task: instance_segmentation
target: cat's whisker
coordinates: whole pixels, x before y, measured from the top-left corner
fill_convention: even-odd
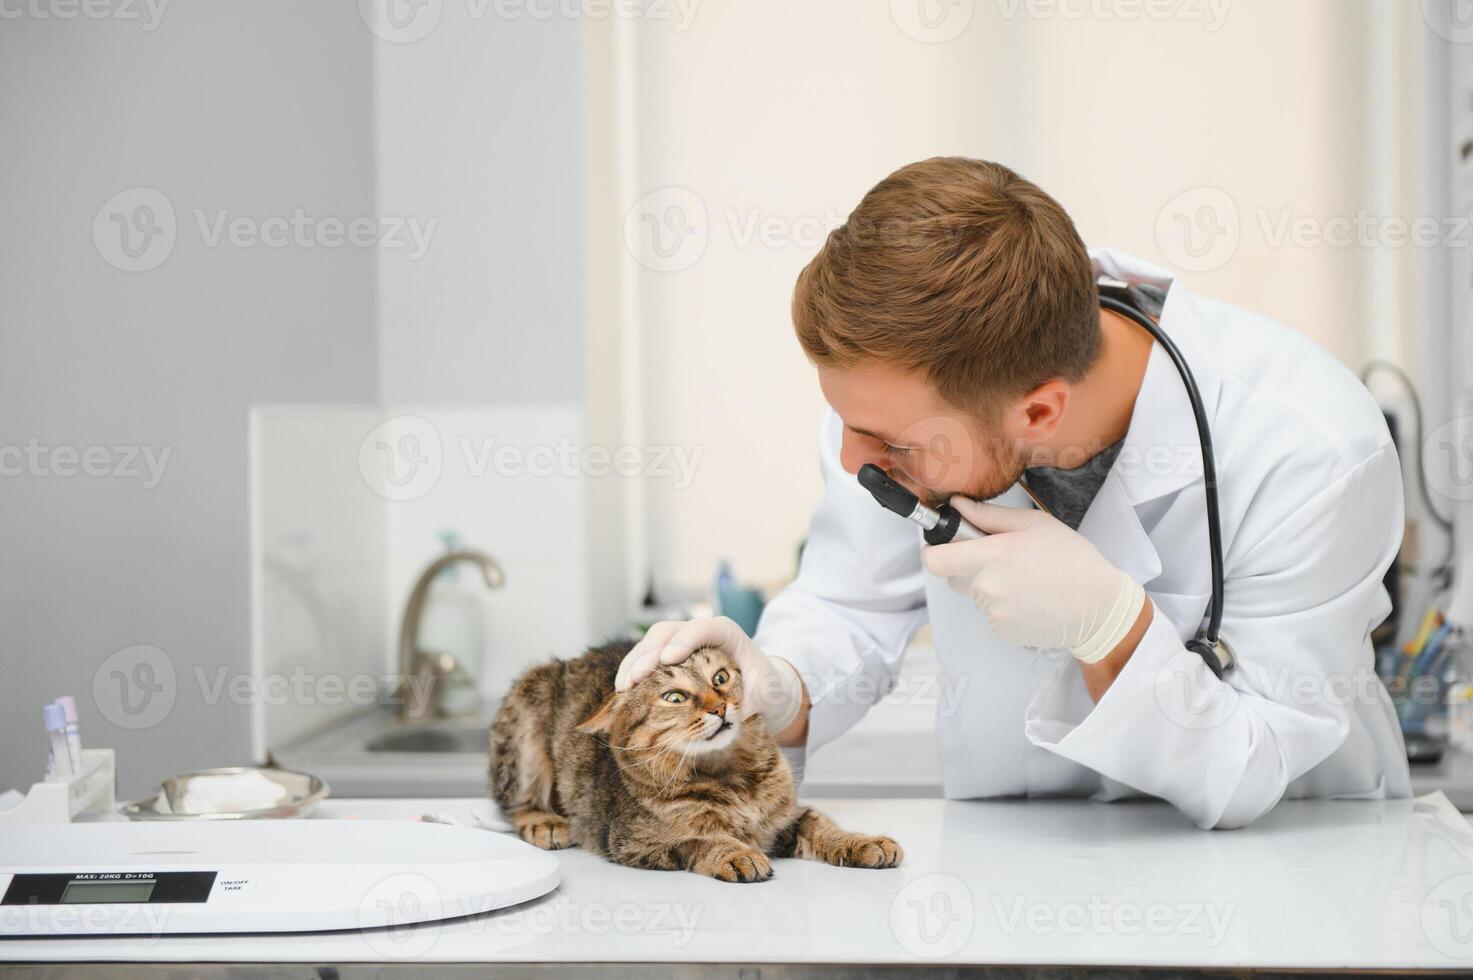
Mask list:
[[[651,745],[640,747],[621,747],[628,751],[655,751],[656,754],[649,758],[639,762],[627,764],[617,763],[621,772],[627,772],[645,766],[652,766],[662,760],[666,755],[674,752],[676,748],[675,742],[680,733],[672,732]]]

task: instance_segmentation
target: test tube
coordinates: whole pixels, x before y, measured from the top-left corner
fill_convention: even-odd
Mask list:
[[[77,710],[74,696],[66,695],[57,698],[55,703],[62,707],[66,723],[65,733],[69,752],[69,757],[73,771],[79,773],[83,771],[82,746],[80,741]]]
[[[70,778],[74,773],[70,760],[70,753],[67,742],[65,713],[61,705],[53,702],[47,704],[43,710],[43,719],[50,741],[50,762],[48,768],[48,779],[61,779]]]

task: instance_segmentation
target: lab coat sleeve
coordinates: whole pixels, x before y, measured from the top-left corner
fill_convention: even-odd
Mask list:
[[[1029,705],[1025,730],[1032,742],[1137,790],[1170,801],[1204,828],[1243,827],[1275,806],[1291,782],[1338,750],[1349,736],[1351,714],[1365,700],[1387,698],[1374,669],[1369,634],[1387,616],[1391,605],[1381,579],[1400,546],[1403,522],[1401,471],[1394,448],[1384,446],[1328,484],[1242,552],[1226,575],[1223,635],[1237,654],[1237,666],[1220,681],[1184,643],[1171,621],[1157,608],[1146,634],[1114,682],[1081,719],[1071,713],[1069,689],[1080,681],[1065,674],[1079,669],[1067,657]]]
[[[813,517],[797,578],[766,607],[753,640],[766,654],[792,662],[805,683],[811,704],[806,747],[794,760],[799,770],[807,752],[833,740],[857,722],[893,685],[910,638],[926,621],[923,569],[921,565],[919,528],[881,508],[839,463],[842,423],[831,410],[825,415],[820,438],[820,465],[825,486],[823,498]]]

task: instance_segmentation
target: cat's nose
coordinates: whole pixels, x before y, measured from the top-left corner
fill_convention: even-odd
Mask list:
[[[707,712],[714,714],[723,719],[725,718],[727,708],[727,704],[723,702],[718,704],[713,708],[709,708]]]

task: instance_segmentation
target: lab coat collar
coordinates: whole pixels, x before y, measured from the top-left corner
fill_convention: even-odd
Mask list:
[[[1136,512],[1137,507],[1202,481],[1202,465],[1196,426],[1187,393],[1171,359],[1159,344],[1153,346],[1121,451],[1078,529],[1099,548],[1106,558],[1143,584],[1158,576],[1162,569],[1160,559]],[[1152,284],[1167,291],[1159,323],[1181,351],[1195,377],[1211,423],[1214,419],[1220,385],[1220,351],[1205,327],[1196,298],[1162,268],[1110,249],[1091,249],[1090,256],[1097,273],[1137,284]]]

